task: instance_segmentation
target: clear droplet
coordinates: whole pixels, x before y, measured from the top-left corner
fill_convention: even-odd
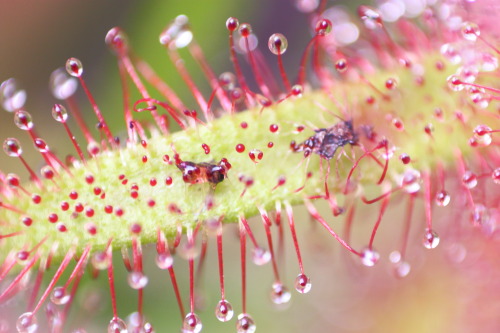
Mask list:
[[[65,107],[63,105],[59,104],[54,104],[53,108],[52,109],[52,115],[55,120],[61,123],[65,123],[67,121],[68,117],[67,111]]]
[[[110,262],[109,256],[104,252],[96,252],[91,258],[91,262],[94,268],[98,270],[105,270],[109,268]]]
[[[72,96],[75,92],[78,86],[78,80],[73,77],[69,76],[66,70],[62,68],[59,68],[52,72],[50,77],[49,84],[52,93],[55,98],[60,100],[64,100]]]
[[[33,333],[37,332],[38,326],[36,317],[34,316],[32,312],[26,312],[21,315],[17,320],[16,325],[17,331],[20,333]]]
[[[253,31],[251,25],[247,23],[242,23],[244,24],[239,25],[238,31],[241,36],[243,37],[247,37],[252,34]]]
[[[295,282],[295,288],[297,291],[298,292],[303,294],[308,293],[311,289],[312,285],[308,276],[304,274],[300,274],[296,277]]]
[[[456,65],[460,63],[462,60],[461,54],[459,53],[453,44],[448,43],[441,45],[440,51],[443,56],[448,59],[451,63]]]
[[[408,262],[404,261],[399,261],[401,262],[396,263],[394,267],[394,273],[396,277],[401,278],[407,277],[411,270],[411,266]]]
[[[237,333],[254,333],[256,330],[256,326],[251,316],[245,313],[243,313],[238,315],[237,321],[236,325]]]
[[[126,318],[127,326],[132,332],[134,332],[142,326],[144,321],[144,317],[138,312],[133,312]]]
[[[188,313],[185,317],[185,318],[183,322],[183,333],[197,333],[201,332],[202,328],[202,323],[200,318],[194,313]]]
[[[493,180],[494,183],[496,184],[500,184],[500,166],[499,168],[494,169],[491,176]]]
[[[227,91],[230,90],[234,89],[236,85],[236,76],[231,72],[223,72],[223,73],[219,75],[219,84],[222,89]]]
[[[462,177],[462,182],[466,188],[467,187],[469,189],[476,187],[477,183],[478,183],[476,175],[470,171],[465,171],[465,172]]]
[[[156,256],[156,260],[155,261],[157,266],[161,269],[169,269],[173,264],[173,257],[169,254],[165,253],[161,253]]]
[[[159,39],[161,44],[173,48],[182,48],[188,46],[191,42],[193,38],[192,30],[190,30],[188,17],[185,15],[179,15],[166,27],[160,35]]]
[[[283,34],[279,33],[275,33],[270,36],[268,43],[268,46],[271,52],[276,55],[280,55],[285,53],[287,49],[288,45],[288,43],[287,39]]]
[[[461,31],[462,35],[466,40],[474,42],[477,40],[480,35],[480,30],[477,24],[470,22],[465,22],[462,24]]]
[[[40,138],[36,138],[34,141],[34,145],[36,149],[42,153],[46,153],[47,152],[51,150],[44,140]]]
[[[293,96],[299,97],[303,97],[302,96],[304,89],[302,85],[298,84],[293,86],[292,87],[291,92]]]
[[[255,265],[261,266],[266,264],[270,261],[271,257],[271,255],[269,251],[259,247],[257,247],[252,250],[252,259]]]
[[[151,323],[147,322],[143,325],[143,329],[144,333],[153,333],[155,332],[154,328]]]
[[[14,122],[15,124],[19,129],[27,131],[32,129],[34,126],[31,115],[29,112],[23,110],[19,110],[15,112],[14,118]]]
[[[127,281],[130,287],[134,289],[140,289],[144,288],[147,285],[148,281],[148,277],[143,273],[138,271],[134,271],[130,273],[129,272],[127,279]]]
[[[335,63],[335,67],[338,72],[341,73],[345,72],[348,68],[348,63],[346,59],[344,58],[340,58],[342,59],[338,59]]]
[[[271,301],[275,304],[279,305],[288,303],[289,302],[291,298],[291,294],[288,289],[283,284],[279,283],[273,283],[271,293],[270,292]]]
[[[318,36],[325,36],[331,33],[332,29],[332,24],[330,20],[326,19],[320,19],[317,23],[316,22],[315,31]]]
[[[401,185],[406,192],[409,193],[415,193],[419,191],[421,187],[420,182],[421,184],[421,177],[420,172],[414,169],[409,169],[404,172],[401,183]]]
[[[105,43],[107,44],[110,49],[118,54],[125,52],[127,52],[128,44],[128,38],[124,31],[119,27],[112,27],[114,28],[110,29],[106,35],[105,39]]]
[[[450,75],[447,79],[448,86],[451,90],[456,91],[460,91],[464,89],[464,86],[462,82],[458,76],[454,75]]]
[[[424,247],[428,249],[432,249],[436,248],[439,244],[440,240],[439,235],[433,230],[426,230],[425,235],[424,233],[423,243]]]
[[[193,243],[187,242],[182,242],[177,249],[177,254],[184,259],[189,260],[189,259],[193,259],[199,256],[200,252],[200,248]]]
[[[371,249],[367,247],[368,248],[363,249],[361,253],[361,258],[362,264],[368,267],[371,267],[375,265],[378,261],[380,257],[379,253],[375,250],[372,247]]]
[[[13,112],[23,107],[26,101],[27,97],[26,91],[18,88],[18,84],[14,78],[9,78],[0,84],[0,102],[4,110],[8,112]]]
[[[3,149],[6,154],[11,157],[18,157],[22,155],[22,148],[19,141],[17,139],[13,138],[6,138],[3,144]]]
[[[90,155],[94,156],[100,153],[100,148],[99,144],[95,141],[90,141],[87,146],[87,150]]]
[[[295,0],[295,5],[298,10],[303,13],[310,13],[314,11],[319,5],[319,0]]]
[[[128,329],[126,324],[123,320],[118,317],[115,317],[110,321],[107,332],[110,333],[128,333]]]
[[[366,28],[372,30],[382,26],[383,22],[382,21],[381,14],[375,9],[368,6],[361,5],[363,6],[358,7],[358,15],[363,22]]]
[[[62,287],[56,287],[52,292],[50,298],[53,304],[60,305],[66,304],[69,302],[70,298],[70,294],[67,293],[66,288]]]
[[[488,210],[484,205],[480,204],[476,204],[472,212],[471,217],[471,222],[475,227],[482,226],[488,224],[488,223],[490,219],[490,215]]]
[[[447,191],[443,190],[440,190],[436,195],[435,199],[437,206],[444,207],[448,205],[451,199],[451,198]]]
[[[234,312],[231,304],[226,300],[220,300],[216,306],[215,311],[215,315],[218,320],[222,322],[226,322],[232,319]]]
[[[69,58],[66,63],[66,70],[68,74],[74,77],[79,77],[82,75],[83,71],[83,66],[80,60],[76,58]]]

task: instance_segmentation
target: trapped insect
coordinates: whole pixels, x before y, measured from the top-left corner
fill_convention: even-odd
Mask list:
[[[312,152],[329,161],[335,154],[337,149],[348,144],[355,145],[358,143],[358,136],[353,128],[352,121],[348,121],[341,121],[329,128],[324,128],[316,129],[314,135],[310,137],[302,143],[298,144],[293,140],[290,144],[291,149],[295,152],[299,152],[303,151],[305,157],[309,156]]]

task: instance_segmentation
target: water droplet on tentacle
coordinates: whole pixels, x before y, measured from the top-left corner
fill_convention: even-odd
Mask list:
[[[226,322],[232,319],[234,312],[231,304],[226,300],[220,300],[217,305],[215,309],[215,314],[217,319],[222,322]]]
[[[238,319],[236,325],[237,333],[254,333],[256,330],[256,326],[251,316],[245,313],[241,313],[243,314],[238,315]]]
[[[372,267],[373,266],[377,263],[380,257],[379,253],[375,250],[372,248],[366,248],[362,250],[361,254],[361,258],[362,264],[368,267]]]
[[[308,293],[311,289],[312,285],[311,284],[310,279],[307,275],[303,274],[300,274],[296,277],[295,282],[295,288],[297,291],[298,292],[303,294]]]
[[[185,317],[185,318],[183,322],[183,328],[182,332],[185,333],[197,333],[201,332],[202,328],[202,323],[200,318],[194,313],[188,313]]]
[[[58,68],[51,74],[49,82],[49,86],[53,96],[57,99],[62,100],[68,99],[70,97],[75,93],[78,86],[78,81],[73,77],[69,76],[66,70],[62,68]]]
[[[33,333],[37,332],[38,327],[37,320],[33,313],[29,312],[26,312],[19,316],[16,323],[16,327],[18,332],[21,333]]]
[[[432,249],[436,248],[439,244],[440,240],[439,236],[435,231],[431,230],[426,230],[425,235],[424,233],[423,243],[424,247],[428,249]]]
[[[288,43],[287,39],[283,34],[279,33],[276,33],[271,35],[268,42],[268,46],[271,52],[276,55],[281,55],[285,53],[288,47]]]
[[[288,290],[283,284],[279,283],[273,283],[271,293],[270,292],[271,301],[275,304],[279,305],[288,303],[289,302],[291,298],[291,294]]]
[[[189,45],[193,39],[193,35],[191,30],[190,30],[188,17],[184,15],[179,15],[166,27],[160,35],[160,43],[167,46],[171,48],[183,48]]]
[[[128,333],[128,329],[126,323],[120,318],[116,317],[111,320],[108,326],[108,328],[107,332],[110,333]]]
[[[17,82],[14,78],[10,78],[1,83],[0,88],[0,102],[4,110],[8,112],[13,112],[23,107],[26,101],[27,97],[25,90],[19,89]]]

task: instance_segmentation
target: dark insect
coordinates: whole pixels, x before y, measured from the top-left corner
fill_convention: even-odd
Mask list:
[[[293,140],[290,144],[291,149],[295,152],[299,152],[303,151],[305,157],[309,156],[312,153],[316,153],[326,160],[330,160],[335,154],[337,149],[348,144],[355,145],[358,143],[358,136],[353,128],[352,121],[342,121],[325,130],[324,128],[315,130],[316,133],[302,143],[298,144]]]
[[[206,182],[210,183],[214,186],[223,181],[227,177],[227,173],[231,167],[231,165],[226,158],[222,158],[218,164],[206,163],[204,162],[200,163],[196,163],[188,161],[182,161],[178,154],[174,155],[175,163],[179,170],[181,170],[183,174],[183,182],[191,184],[206,183]]]

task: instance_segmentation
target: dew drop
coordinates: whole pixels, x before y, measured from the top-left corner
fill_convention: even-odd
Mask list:
[[[235,146],[235,150],[239,153],[243,153],[245,150],[245,146],[242,144],[238,144]]]
[[[11,157],[18,157],[22,155],[22,148],[19,141],[17,139],[13,138],[6,138],[3,144],[3,149],[6,154]]]
[[[480,30],[477,24],[470,22],[464,22],[461,27],[461,31],[463,38],[469,41],[475,42],[478,38],[480,35]]]
[[[256,330],[256,326],[251,316],[245,313],[241,313],[243,314],[238,315],[238,317],[236,325],[237,333],[254,333]]]
[[[37,320],[33,313],[31,312],[26,312],[19,316],[19,317],[16,322],[16,327],[18,332],[21,333],[33,333],[37,332],[38,327]]]
[[[56,287],[52,292],[50,298],[52,302],[53,303],[57,305],[62,305],[67,304],[70,299],[70,293],[69,295],[64,287]]]
[[[266,264],[270,261],[271,257],[271,255],[269,251],[259,247],[257,247],[252,250],[252,259],[255,265],[261,266]]]
[[[380,13],[375,9],[368,6],[367,6],[361,5],[363,6],[358,7],[358,15],[363,22],[366,28],[372,30],[382,26],[382,19]]]
[[[296,277],[295,282],[295,288],[297,291],[298,292],[303,294],[308,293],[311,289],[312,285],[308,276],[304,274],[300,274]]]
[[[494,169],[491,176],[493,180],[494,183],[496,184],[500,184],[500,166],[499,168]]]
[[[194,313],[188,313],[185,317],[183,323],[183,333],[197,333],[201,332],[202,328],[202,323],[200,318]]]
[[[50,77],[49,86],[54,97],[60,100],[64,100],[72,96],[75,92],[78,86],[78,81],[74,78],[68,75],[68,74],[63,68],[59,68],[52,72]]]
[[[27,131],[31,130],[34,126],[34,124],[32,120],[31,114],[26,111],[23,110],[19,110],[15,112],[14,118],[14,122],[17,127],[22,130]]]
[[[471,217],[471,222],[474,226],[478,227],[479,226],[483,226],[487,225],[490,219],[490,216],[488,210],[485,206],[480,204],[476,204],[472,212]]]
[[[23,107],[26,101],[27,97],[25,90],[19,89],[16,81],[14,78],[10,78],[1,83],[0,88],[0,102],[3,108],[8,112],[13,112]]]
[[[288,43],[287,39],[283,34],[279,33],[275,33],[270,36],[268,43],[268,46],[271,52],[276,55],[280,55],[285,53],[288,47]]]
[[[411,270],[411,266],[408,262],[404,261],[399,261],[401,262],[396,263],[394,267],[394,273],[397,278],[402,278],[407,277]]]
[[[104,252],[95,252],[91,259],[91,262],[94,268],[98,270],[105,270],[109,268],[110,262],[108,255]]]
[[[295,5],[298,10],[303,13],[310,13],[314,11],[319,5],[319,0],[295,0]]]
[[[362,264],[368,267],[371,267],[375,265],[378,261],[380,257],[379,253],[375,250],[372,248],[366,248],[361,251],[361,256]]]
[[[57,121],[61,123],[65,123],[66,122],[68,118],[68,114],[66,109],[63,105],[59,104],[54,104],[53,108],[52,109],[52,117]]]
[[[232,319],[234,312],[232,306],[228,301],[223,299],[219,301],[215,309],[215,315],[218,320],[222,322],[226,322]]]
[[[385,87],[389,90],[393,90],[397,88],[397,80],[393,78],[388,78],[385,83]]]
[[[444,207],[448,205],[451,199],[451,198],[447,191],[443,190],[440,190],[436,195],[435,199],[437,206]]]
[[[421,186],[420,184],[421,180],[421,177],[420,172],[414,169],[409,169],[404,172],[401,182],[401,185],[404,190],[408,193],[415,193],[419,191]]]
[[[66,70],[68,74],[74,77],[81,77],[81,76],[83,72],[83,66],[80,60],[76,58],[69,58],[66,63]]]
[[[435,231],[428,229],[425,233],[424,235],[423,242],[424,247],[428,249],[432,249],[436,248],[439,244],[440,240],[439,236]]]
[[[453,91],[460,91],[464,89],[464,86],[462,82],[458,76],[454,75],[450,75],[447,79],[448,87]]]
[[[112,27],[114,28],[110,29],[106,35],[105,39],[105,43],[107,44],[110,49],[117,53],[127,52],[128,44],[128,38],[124,31],[121,28],[117,27]]]
[[[462,181],[463,185],[469,189],[476,187],[477,183],[478,183],[476,175],[470,171],[465,171],[465,172],[462,177]]]
[[[36,138],[34,141],[35,148],[39,151],[39,152],[44,153],[48,152],[50,150],[49,147],[44,140],[40,138]]]
[[[226,91],[234,89],[236,85],[236,76],[231,72],[225,72],[221,74],[220,73],[218,80],[219,84],[223,90],[227,90]]]
[[[183,48],[189,45],[193,38],[193,34],[191,30],[190,30],[188,17],[185,15],[178,15],[174,20],[174,21],[167,26],[160,35],[160,44],[168,46],[171,48]]]
[[[238,19],[233,17],[229,17],[226,21],[226,27],[229,31],[234,32],[237,28],[238,30],[239,25],[239,21]]]
[[[134,272],[129,273],[127,279],[127,281],[130,287],[137,290],[139,289],[143,289],[148,283],[148,277],[141,272],[137,271],[132,271]]]
[[[166,253],[159,253],[156,257],[155,261],[157,266],[161,269],[167,269],[173,266],[173,257],[170,255]]]
[[[346,59],[342,58],[340,59],[338,59],[335,63],[335,67],[338,72],[341,73],[345,72],[348,68],[348,63]]]
[[[291,298],[291,294],[288,289],[283,284],[279,283],[273,283],[272,288],[270,295],[271,301],[275,304],[279,305],[288,303],[289,302]]]
[[[118,317],[114,317],[109,323],[107,332],[110,333],[128,333],[128,329],[126,324],[122,319]]]
[[[326,19],[320,19],[317,23],[316,22],[315,31],[318,36],[325,36],[331,33],[332,29],[332,23],[330,20]]]
[[[296,97],[302,97],[302,96],[304,89],[302,85],[297,84],[297,85],[292,86],[291,91],[292,95]]]
[[[238,29],[239,34],[243,37],[247,37],[251,35],[252,33],[252,29],[251,25],[247,23],[244,23],[240,25]]]

